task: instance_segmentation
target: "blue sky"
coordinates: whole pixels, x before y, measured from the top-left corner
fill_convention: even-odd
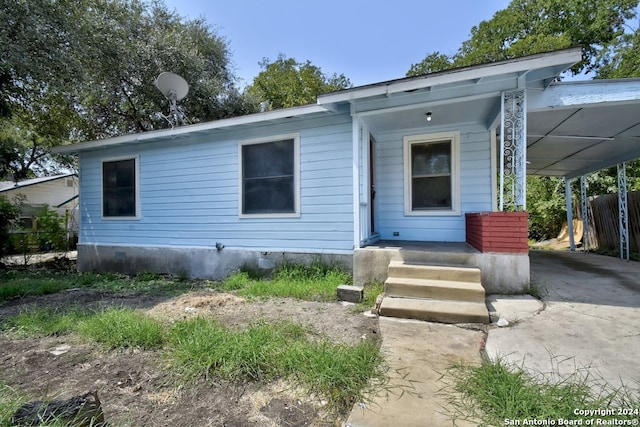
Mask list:
[[[305,0],[165,0],[168,7],[189,18],[203,17],[229,43],[236,75],[241,78],[240,86],[248,85],[260,71],[259,62],[265,57],[274,60],[280,52],[301,62],[309,60],[326,74],[341,73],[350,79],[353,85],[357,86],[404,77],[411,65],[420,61],[428,54],[437,51],[452,55],[469,36],[470,29],[481,21],[490,19],[495,12],[508,6],[509,0],[328,0],[312,2]]]

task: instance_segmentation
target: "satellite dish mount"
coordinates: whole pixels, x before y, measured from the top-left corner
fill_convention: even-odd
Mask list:
[[[169,116],[164,116],[170,123],[172,127],[184,125],[186,124],[186,118],[183,109],[176,103],[186,97],[189,91],[189,86],[185,79],[179,75],[169,72],[162,72],[155,80],[155,85],[168,100],[170,105],[170,111]]]

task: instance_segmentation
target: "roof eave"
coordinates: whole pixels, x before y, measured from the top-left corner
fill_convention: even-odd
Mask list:
[[[197,124],[184,126],[161,130],[124,135],[100,140],[89,141],[76,144],[56,147],[52,148],[52,152],[58,154],[76,154],[80,152],[102,148],[161,139],[170,139],[187,134],[211,130],[224,129],[247,124],[266,122],[275,120],[301,116],[312,114],[329,112],[326,107],[318,105],[313,104],[309,105],[271,111],[224,119]]]
[[[582,49],[577,47],[551,52],[538,54],[491,63],[467,67],[414,77],[410,77],[328,93],[318,96],[317,104],[324,105],[352,101],[358,99],[383,95],[388,96],[394,93],[412,91],[420,89],[459,82],[471,79],[480,79],[501,74],[516,73],[547,67],[559,67],[564,71],[582,59]]]
[[[48,177],[44,177],[36,182],[34,182],[22,185],[19,185],[19,181],[16,185],[2,189],[0,189],[0,193],[5,192],[11,191],[28,187],[41,184],[50,182],[61,179],[67,178],[73,176],[77,177],[77,173],[67,173],[69,174],[64,174]]]

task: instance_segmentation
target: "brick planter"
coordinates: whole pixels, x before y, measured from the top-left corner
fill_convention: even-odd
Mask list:
[[[479,213],[466,213],[466,242],[481,252],[507,253],[528,254],[528,212],[479,212]]]

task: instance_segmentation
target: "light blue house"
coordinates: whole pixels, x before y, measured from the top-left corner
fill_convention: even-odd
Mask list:
[[[526,244],[526,225],[493,224],[497,232],[475,232],[467,214],[525,210],[525,173],[572,177],[640,156],[640,82],[636,80],[556,83],[556,76],[581,59],[581,50],[576,48],[353,88],[319,96],[317,104],[77,144],[57,150],[79,155],[80,207],[81,220],[77,267],[81,270],[154,271],[220,278],[247,263],[267,267],[285,258],[329,257],[353,266],[355,283],[385,279],[391,259],[420,260],[421,254],[429,253],[433,262],[473,264],[481,269],[483,286],[490,292],[521,291],[529,287],[529,265]],[[514,234],[500,237],[500,227]]]

